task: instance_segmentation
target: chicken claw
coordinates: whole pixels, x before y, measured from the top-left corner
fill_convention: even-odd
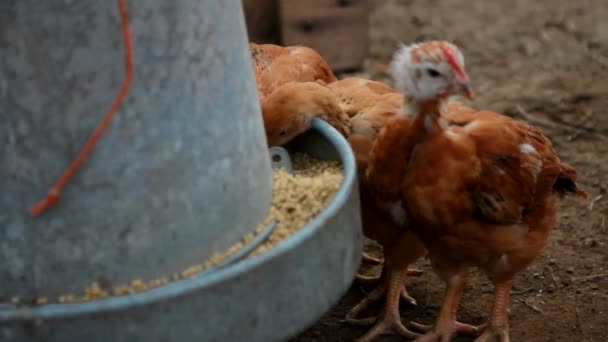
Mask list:
[[[378,336],[391,333],[413,338],[420,335],[407,329],[401,322],[399,311],[399,300],[402,296],[408,298],[415,303],[415,300],[408,295],[403,285],[409,270],[400,270],[398,271],[391,271],[387,279],[387,282],[379,285],[348,313],[344,322],[357,325],[369,325],[374,324],[374,326],[362,337],[357,341],[362,342],[371,341]],[[371,303],[382,297],[386,292],[387,298],[384,310],[377,318],[372,318],[358,319],[354,318],[367,307]]]
[[[390,334],[398,334],[405,337],[414,338],[418,337],[420,335],[407,329],[402,323],[400,317],[399,313],[391,313],[385,312],[380,316],[378,321],[365,335],[355,341],[360,342],[368,342],[372,341],[377,337],[381,335]]]
[[[473,341],[476,342],[510,342],[509,334],[508,329],[504,328],[500,329],[493,328],[486,329],[484,333]]]
[[[483,325],[478,327],[467,324],[461,323],[456,320],[456,311],[463,291],[468,279],[468,269],[454,276],[448,281],[441,310],[437,322],[433,327],[412,322],[411,325],[416,329],[427,333],[415,340],[418,342],[429,342],[433,341],[449,342],[454,334],[460,333],[477,335],[486,327]]]
[[[380,299],[387,291],[387,288],[383,283],[375,288],[362,300],[349,311],[345,317],[344,322],[355,325],[371,325],[376,322],[376,318],[372,317],[363,319],[354,318],[363,311],[372,303]]]
[[[362,262],[365,263],[373,265],[379,265],[383,263],[384,261],[383,259],[377,258],[374,257],[364,252],[362,254]]]
[[[366,276],[359,273],[358,272],[355,276],[356,281],[363,284],[376,284],[380,281],[381,277],[382,276]]]
[[[404,300],[410,304],[415,306],[417,305],[417,301],[412,297],[409,294],[405,288],[404,286],[401,290],[400,294],[400,298]]]
[[[362,300],[349,311],[344,321],[351,324],[356,325],[372,325],[377,320],[374,317],[362,319],[358,319],[354,318],[366,309],[369,305],[378,300],[387,293],[387,286],[383,284],[379,285]],[[400,293],[400,298],[404,300],[412,305],[417,305],[416,299],[412,298],[403,286]]]
[[[414,323],[415,322],[410,323],[415,329],[426,332],[426,334],[416,339],[415,342],[433,342],[437,341],[446,342],[450,342],[453,335],[459,333],[463,334],[478,335],[483,326],[478,327],[467,324],[461,323],[455,320],[450,321],[440,322],[436,327]]]
[[[377,284],[386,277],[382,274],[378,276],[364,276],[357,273],[355,277],[359,283],[366,284],[372,284],[370,285],[378,284],[367,296],[352,309],[347,316],[347,320],[354,324],[359,324],[354,322],[353,316],[354,317],[364,310],[372,303],[380,299],[387,291],[389,289],[385,279],[385,283]],[[417,305],[417,301],[412,297],[408,293],[404,285],[400,293],[400,298],[412,305]],[[408,269],[406,272],[406,276],[419,276],[423,274],[423,271],[418,269]],[[370,323],[366,325],[372,324]]]

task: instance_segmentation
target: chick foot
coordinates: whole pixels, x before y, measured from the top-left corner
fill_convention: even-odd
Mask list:
[[[426,334],[416,339],[415,342],[436,342],[434,341],[448,342],[452,340],[452,336],[459,334],[478,335],[483,328],[483,326],[479,326],[479,327],[459,322],[455,320],[449,320],[451,321],[438,322],[436,326],[432,326],[415,323],[410,323],[414,329],[426,332]]]
[[[382,297],[387,291],[387,284],[379,284],[367,295],[368,296],[364,299],[351,310],[352,316],[354,316],[364,310],[372,303],[376,301]],[[357,281],[364,284],[376,284],[382,280],[382,276],[361,276],[357,275],[356,278]],[[417,301],[411,296],[409,294],[404,285],[400,292],[400,298],[408,303],[412,305],[417,305]],[[422,271],[416,270],[407,270],[407,276],[413,275],[414,276],[420,276],[422,273]]]
[[[508,280],[495,285],[494,300],[490,319],[488,323],[488,327],[481,336],[476,339],[475,342],[510,342],[508,324],[508,305],[510,298],[510,294],[512,286],[512,279]]]
[[[377,322],[365,335],[355,341],[360,342],[370,342],[379,336],[383,335],[392,334],[397,334],[406,337],[411,338],[415,338],[420,335],[407,329],[401,322],[400,315],[397,307],[397,312],[385,312],[378,317]]]
[[[376,318],[371,318],[359,319],[355,318],[372,304],[381,298],[387,293],[388,287],[386,284],[380,284],[373,289],[369,294],[349,311],[345,318],[345,322],[356,325],[371,325],[376,322]],[[412,297],[409,294],[404,287],[402,287],[399,294],[400,298],[413,305],[417,305],[416,300]]]
[[[348,313],[344,322],[357,325],[374,325],[365,335],[358,340],[360,342],[366,342],[371,341],[380,335],[391,334],[398,334],[406,337],[413,338],[420,335],[407,329],[401,322],[399,311],[399,299],[404,296],[413,300],[404,289],[403,285],[408,273],[407,269],[406,270],[391,271],[385,283],[378,286]],[[376,318],[355,319],[355,317],[372,303],[382,297],[386,292],[387,298],[385,306],[382,313]]]
[[[509,333],[507,328],[493,328],[493,327],[485,330],[483,334],[474,340],[474,342],[510,342]]]
[[[461,271],[461,273],[452,277],[447,283],[446,289],[442,306],[437,322],[434,326],[429,326],[416,323],[411,323],[414,328],[427,333],[415,340],[418,342],[425,342],[436,341],[447,342],[451,341],[452,336],[458,333],[478,335],[485,325],[477,327],[467,324],[461,323],[456,320],[456,313],[463,291],[468,279],[468,275],[469,269]]]

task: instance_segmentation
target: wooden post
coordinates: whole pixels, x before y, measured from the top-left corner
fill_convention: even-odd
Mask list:
[[[279,12],[282,41],[283,45],[303,45],[313,48],[324,57],[334,70],[340,70],[360,68],[368,52],[369,40],[368,36],[369,26],[369,2],[365,0],[279,0]]]
[[[278,6],[277,0],[242,0],[249,39],[251,42],[258,43],[272,43],[277,44],[280,42],[280,38]]]

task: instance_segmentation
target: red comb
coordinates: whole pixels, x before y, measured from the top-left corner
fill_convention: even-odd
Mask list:
[[[450,64],[459,79],[463,80],[467,80],[468,76],[467,75],[458,62],[458,61],[452,50],[444,45],[441,45],[441,48],[445,55],[449,64]]]

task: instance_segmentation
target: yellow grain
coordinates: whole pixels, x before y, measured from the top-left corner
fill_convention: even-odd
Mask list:
[[[66,294],[59,296],[58,301],[60,303],[72,303],[76,301],[77,301],[77,299],[74,295],[70,294]]]
[[[286,170],[280,169],[273,173],[273,197],[270,213],[257,229],[261,229],[274,218],[278,223],[274,231],[267,241],[256,249],[251,255],[257,255],[262,253],[292,235],[304,226],[326,206],[342,183],[343,175],[340,162],[336,161],[321,161],[304,154],[295,154],[293,159],[294,175],[289,174]]]
[[[39,296],[36,300],[36,304],[39,305],[44,305],[48,303],[48,298],[44,296],[40,297]]]

